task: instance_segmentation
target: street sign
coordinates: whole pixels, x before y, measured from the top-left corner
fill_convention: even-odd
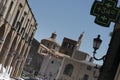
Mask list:
[[[110,23],[113,22],[117,22],[117,21],[120,16],[120,8],[117,7],[118,0],[105,0],[99,1],[95,0],[95,2],[94,2],[92,7],[91,10],[90,14],[96,16],[95,20],[95,24],[96,23],[102,26],[109,27]]]

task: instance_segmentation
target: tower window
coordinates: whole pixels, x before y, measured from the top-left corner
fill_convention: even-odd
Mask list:
[[[67,47],[68,48],[70,48],[70,44],[68,42]]]
[[[70,47],[70,49],[74,49],[74,45],[71,44]]]

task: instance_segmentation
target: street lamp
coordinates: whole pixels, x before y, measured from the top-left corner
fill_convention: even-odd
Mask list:
[[[98,61],[100,60],[104,60],[105,58],[105,56],[103,56],[103,57],[98,59],[98,58],[95,57],[96,52],[97,48],[98,50],[102,42],[101,38],[100,40],[100,35],[98,35],[96,39],[95,37],[93,40],[93,47],[94,49],[93,54],[93,58]]]

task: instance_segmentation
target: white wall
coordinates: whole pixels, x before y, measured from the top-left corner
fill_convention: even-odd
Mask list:
[[[54,80],[58,73],[60,65],[61,65],[61,60],[56,58],[56,57],[48,55],[44,57],[44,60],[40,70],[40,74],[45,75],[44,77],[47,79]]]

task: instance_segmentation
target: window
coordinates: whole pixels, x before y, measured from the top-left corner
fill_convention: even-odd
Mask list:
[[[83,78],[83,80],[88,80],[89,77],[86,73]]]
[[[18,28],[17,32],[20,33],[22,22],[23,24],[24,17],[22,17],[21,21],[19,26],[17,26]]]
[[[49,43],[46,43],[46,47],[49,47]]]
[[[67,47],[68,48],[70,48],[70,44],[68,42]]]
[[[32,29],[32,25],[33,27],[32,23],[29,27],[28,32],[30,34]]]
[[[18,21],[16,25],[16,30],[19,31],[20,29],[20,22]]]
[[[74,49],[74,45],[73,44],[64,42],[63,46],[68,49],[69,49],[73,50]]]
[[[74,50],[72,49],[74,49],[74,45],[71,44],[70,47],[70,49]]]
[[[65,42],[63,42],[62,47],[66,47],[67,45],[67,43]]]
[[[32,24],[29,28],[28,32],[26,32],[27,36],[27,42],[30,38],[29,33],[30,35],[32,28]]]
[[[24,39],[25,28],[22,28],[21,30],[21,34]]]
[[[53,45],[53,49],[56,49],[56,47],[57,46]]]
[[[28,18],[26,25],[25,24],[25,29],[23,34],[23,38],[25,38],[28,27],[29,21],[29,20]]]
[[[17,21],[18,17],[20,13],[20,11],[22,7],[22,5],[20,4],[17,12],[12,25],[14,27]]]
[[[70,76],[71,76],[74,68],[72,64],[67,64],[65,67],[63,74]]]
[[[13,26],[14,27],[17,20],[18,16],[20,12],[20,10],[18,10],[16,15],[14,19]]]
[[[22,18],[19,26],[18,33],[22,32],[21,31],[21,28],[24,21],[25,17],[27,13],[25,11],[24,14]]]
[[[28,18],[26,25],[25,24],[25,29],[27,32],[29,21],[29,20]]]

